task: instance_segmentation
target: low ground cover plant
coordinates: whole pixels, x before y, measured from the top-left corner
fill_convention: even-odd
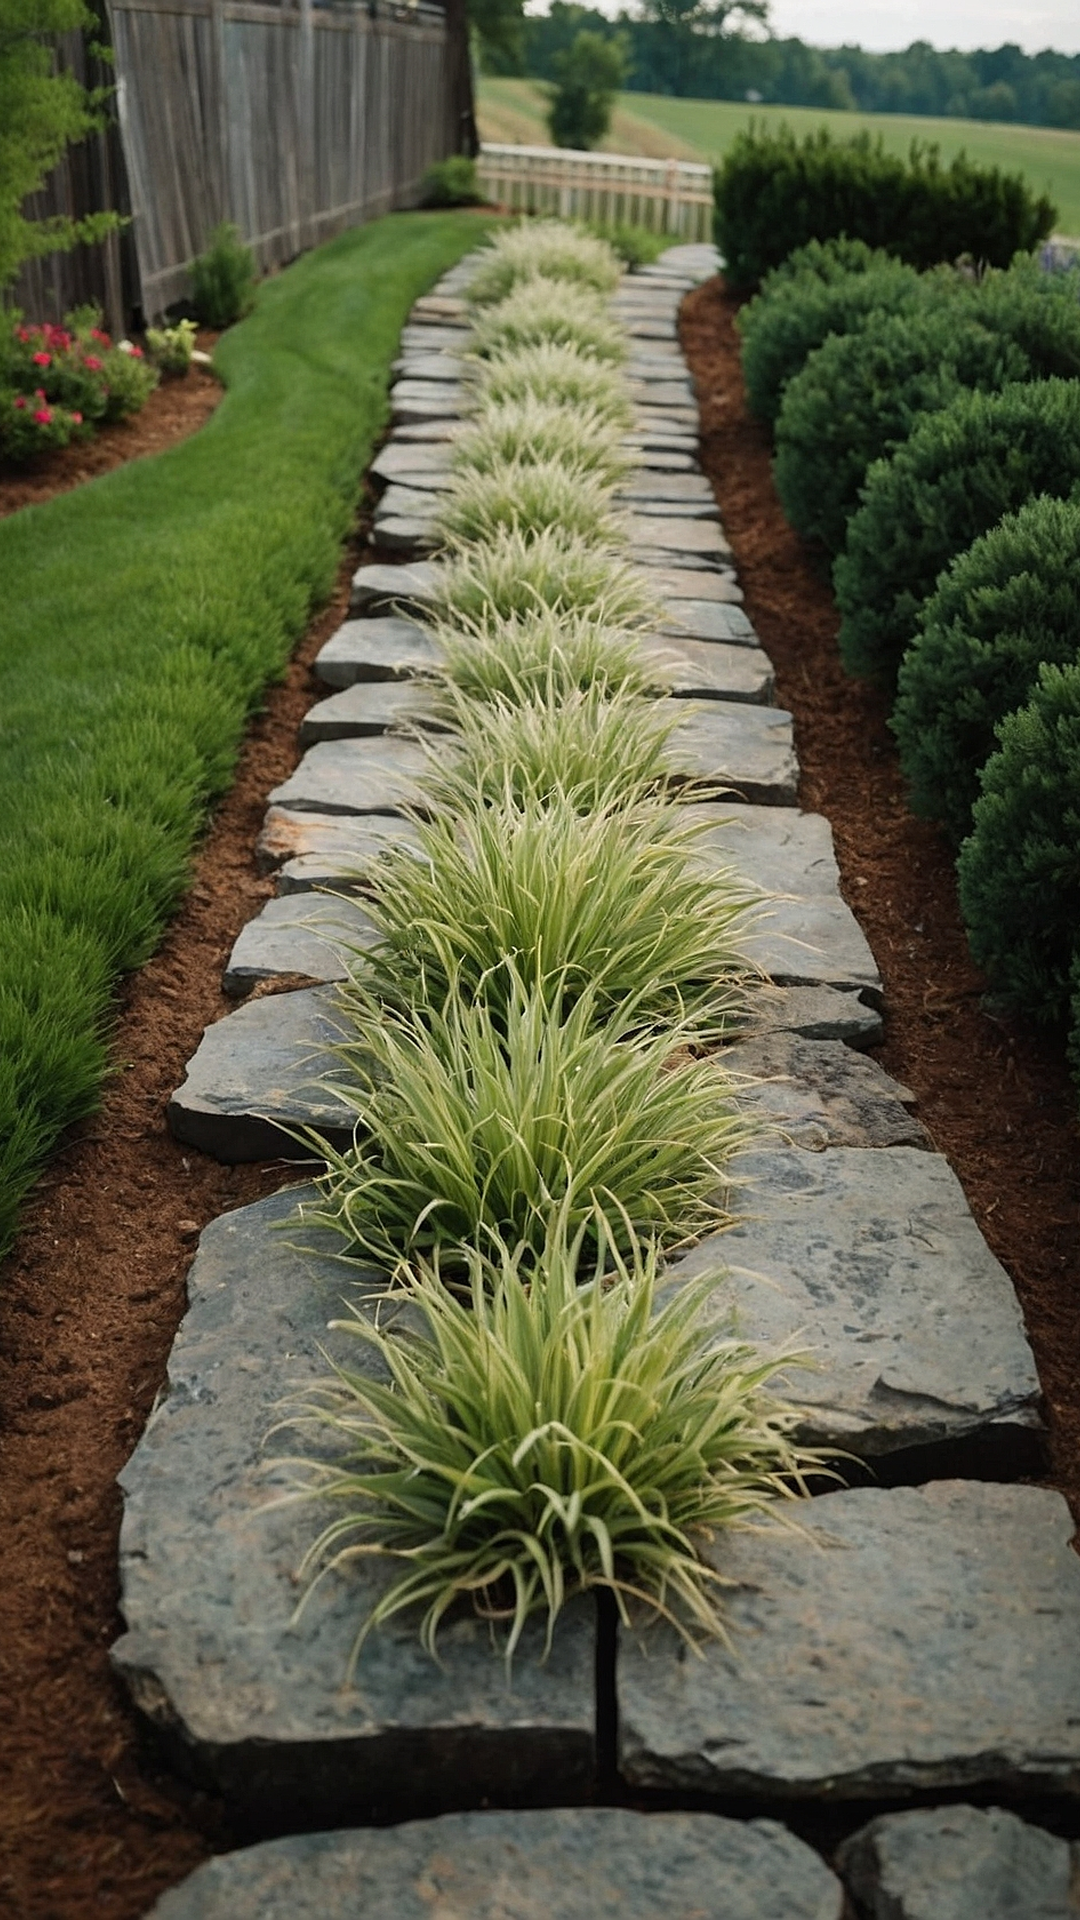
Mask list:
[[[439,578],[434,614],[449,623],[458,620],[485,622],[492,617],[528,616],[541,608],[560,615],[588,614],[602,606],[605,624],[643,628],[655,611],[653,599],[641,576],[618,552],[551,527],[530,540],[518,530],[501,530],[490,538],[453,551]]]
[[[487,403],[469,429],[453,441],[452,461],[456,472],[491,473],[511,461],[522,465],[558,461],[571,472],[595,475],[603,484],[614,485],[624,478],[631,464],[629,450],[623,445],[620,429],[599,409],[589,405],[571,408],[559,402],[529,396],[522,400]]]
[[[1046,196],[1035,196],[1022,176],[973,164],[962,154],[945,167],[935,147],[913,145],[907,162],[887,153],[865,133],[841,143],[822,126],[800,139],[785,122],[774,130],[756,124],[736,136],[715,175],[715,230],[729,284],[738,288],[754,288],[768,271],[806,241],[844,235],[886,249],[915,266],[926,267],[963,256],[1005,267],[1018,251],[1029,251],[1051,232],[1057,212]]]
[[[501,302],[522,283],[539,277],[607,295],[613,291],[620,277],[620,262],[611,245],[585,229],[550,220],[530,219],[502,230],[494,237],[484,259],[469,282],[468,297],[474,307],[481,308]]]
[[[590,289],[537,277],[517,285],[502,301],[481,311],[473,327],[469,352],[482,359],[525,347],[550,345],[568,347],[595,360],[618,366],[627,358],[626,336],[610,315],[603,299]]]
[[[1080,485],[1080,382],[1055,379],[1009,386],[999,394],[965,393],[941,411],[924,418],[889,459],[878,462],[868,472],[862,504],[848,523],[846,546],[833,567],[836,596],[841,613],[840,648],[847,669],[894,687],[901,661],[916,632],[920,610],[945,566],[1002,517],[1039,493],[1066,498]]]
[[[581,353],[574,345],[560,345],[550,340],[523,351],[501,352],[488,358],[479,368],[477,386],[482,405],[539,401],[573,410],[587,409],[614,427],[628,428],[633,416],[625,384],[618,367]]]
[[[425,786],[433,802],[454,809],[472,808],[478,801],[501,805],[508,797],[521,804],[560,795],[584,812],[616,804],[615,795],[625,807],[666,788],[673,772],[669,741],[680,720],[679,702],[654,703],[594,685],[568,694],[554,706],[543,695],[509,701],[498,695],[481,704],[458,697],[450,708],[459,751],[433,770]]]
[[[138,347],[126,342],[116,346],[101,325],[101,313],[89,306],[69,313],[63,326],[25,324],[18,313],[0,320],[0,455],[18,464],[77,438],[89,436],[97,424],[117,420],[141,410],[160,377]]]
[[[146,334],[147,350],[154,364],[164,376],[178,377],[184,375],[190,366],[197,336],[196,323],[189,319],[181,319],[173,326],[162,328],[148,328]]]
[[[891,723],[915,812],[940,820],[957,843],[970,831],[972,810],[979,793],[979,773],[997,748],[996,730],[1005,716],[1027,703],[1043,662],[1065,667],[1080,656],[1080,503],[1039,497],[1007,517],[952,562],[921,611],[916,635],[899,669],[898,696]]]
[[[474,701],[501,699],[514,705],[541,698],[549,707],[561,704],[570,694],[590,689],[648,696],[666,685],[663,651],[645,656],[640,635],[609,620],[607,606],[601,602],[587,611],[560,612],[543,605],[504,616],[496,615],[433,625],[432,632],[446,679],[463,695]]]
[[[620,1256],[601,1217],[572,1226],[560,1209],[536,1258],[510,1243],[468,1253],[464,1288],[448,1287],[438,1262],[417,1264],[404,1282],[421,1327],[355,1314],[334,1328],[376,1355],[390,1377],[388,1386],[346,1360],[330,1383],[309,1397],[300,1431],[332,1436],[340,1450],[332,1461],[302,1463],[301,1490],[338,1510],[313,1544],[301,1572],[311,1577],[378,1552],[401,1566],[358,1633],[354,1661],[368,1633],[406,1608],[422,1610],[421,1639],[433,1655],[447,1611],[462,1600],[502,1628],[509,1661],[529,1618],[541,1618],[548,1647],[561,1608],[572,1595],[602,1586],[614,1593],[623,1619],[662,1614],[688,1636],[724,1636],[718,1604],[724,1581],[701,1557],[701,1546],[722,1530],[775,1513],[778,1501],[800,1490],[809,1456],[791,1443],[794,1417],[775,1393],[785,1362],[716,1336],[705,1320],[717,1276],[709,1274],[658,1299],[656,1251],[650,1242]]]
[[[455,154],[428,167],[421,184],[421,205],[432,208],[443,208],[481,204],[484,197],[479,185],[476,161],[465,154]]]
[[[222,341],[215,357],[228,391],[201,432],[157,458],[139,461],[0,523],[0,578],[21,584],[0,603],[0,697],[7,733],[0,769],[0,1245],[10,1241],[20,1199],[61,1128],[94,1105],[106,1069],[108,1022],[117,973],[146,959],[186,884],[190,852],[210,798],[227,783],[246,717],[333,579],[364,466],[386,411],[386,377],[411,300],[477,239],[476,216],[409,214],[358,228],[306,256],[263,288],[258,314]]]
[[[1080,1067],[1080,1028],[1076,1021],[1080,966],[1080,665],[1043,665],[1029,702],[999,723],[997,750],[984,767],[970,835],[961,849],[958,867],[961,906],[973,953],[994,984],[1037,1022],[1062,1023],[1073,1017],[1073,1063]]]
[[[508,461],[485,472],[459,470],[439,499],[436,525],[443,539],[456,545],[488,539],[504,528],[529,538],[551,527],[614,548],[623,542],[620,520],[612,506],[609,482],[555,458],[542,461]]]

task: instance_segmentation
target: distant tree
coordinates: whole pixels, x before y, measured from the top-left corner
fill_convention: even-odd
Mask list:
[[[625,78],[627,62],[623,41],[583,29],[578,31],[569,48],[554,56],[555,85],[549,89],[548,125],[554,144],[565,148],[590,149],[601,141],[609,128],[614,100]]]
[[[45,220],[28,219],[23,210],[26,197],[40,187],[69,144],[101,127],[103,95],[87,92],[72,75],[57,70],[55,37],[73,31],[95,32],[99,23],[81,0],[0,0],[0,287],[13,281],[25,259],[99,239],[119,224],[118,215],[100,212],[78,220],[59,215]]]
[[[652,24],[667,88],[677,96],[692,94],[695,73],[700,64],[703,43],[734,37],[734,21],[767,24],[769,0],[643,0],[642,11],[644,19]]]
[[[519,74],[523,69],[525,27],[524,18],[524,0],[467,0],[467,19],[481,67],[486,72],[505,74]]]

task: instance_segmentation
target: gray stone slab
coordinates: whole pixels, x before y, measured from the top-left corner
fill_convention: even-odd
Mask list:
[[[271,806],[267,813],[256,847],[256,860],[261,872],[278,871],[279,881],[286,870],[301,861],[318,861],[328,881],[349,876],[358,888],[369,883],[369,868],[388,848],[402,844],[418,844],[417,828],[409,821],[390,815],[324,815]]]
[[[830,826],[823,817],[786,809],[723,802],[709,811],[695,809],[695,817],[716,822],[700,843],[702,856],[715,866],[732,869],[768,897],[742,941],[749,960],[780,985],[829,985],[861,991],[876,1004],[881,1004],[881,978],[864,933],[841,895]]]
[[[326,642],[316,658],[313,669],[318,679],[335,688],[350,686],[358,682],[390,682],[406,680],[432,671],[437,663],[437,651],[427,631],[415,622],[394,616],[383,616],[345,622]]]
[[[393,427],[392,440],[394,444],[423,444],[439,446],[447,446],[459,437],[464,423],[453,417],[397,421]]]
[[[866,1003],[856,989],[843,990],[828,986],[775,987],[771,983],[754,981],[750,984],[744,1013],[736,1024],[746,1035],[792,1033],[814,1040],[839,1040],[852,1047],[861,1048],[875,1045],[883,1036],[883,1021],[878,1009]]]
[[[755,646],[759,644],[755,631],[742,608],[735,604],[712,600],[674,599],[669,593],[661,624],[662,633],[710,642],[716,641]]]
[[[633,422],[639,432],[679,433],[693,436],[696,443],[700,430],[700,417],[697,405],[673,405],[661,407],[653,407],[640,401],[634,409]]]
[[[442,420],[460,420],[473,403],[472,396],[450,383],[440,384],[434,382],[402,381],[392,390],[390,398],[391,419],[396,424],[413,423]]]
[[[654,519],[715,523],[719,527],[720,519],[719,510],[713,500],[689,500],[684,502],[661,499],[636,498],[630,502],[624,498],[618,503],[630,508],[634,515]],[[648,524],[642,526],[642,539],[648,544]]]
[[[707,477],[702,473],[674,472],[665,476],[634,475],[623,483],[619,490],[618,499],[628,501],[647,500],[651,503],[663,500],[681,504],[685,503],[716,505],[713,489]]]
[[[751,1083],[741,1089],[740,1102],[744,1109],[785,1141],[813,1152],[836,1146],[874,1149],[901,1146],[929,1149],[932,1144],[921,1123],[908,1110],[914,1098],[876,1063],[853,1051],[840,1040],[809,1039],[789,1032],[775,1032],[747,1038],[725,1050],[724,1059],[732,1074],[749,1076]]]
[[[695,427],[673,426],[663,418],[657,421],[640,421],[622,437],[622,445],[641,451],[649,450],[685,453],[693,457],[696,466],[699,447],[698,436]]]
[[[678,336],[675,318],[664,314],[648,315],[635,313],[620,317],[628,335],[634,338],[663,339],[674,339]]]
[[[999,1808],[980,1809],[962,1804],[933,1809],[908,1811],[882,1816],[843,1842],[837,1852],[837,1865],[866,1920],[1074,1920],[1080,1906],[1075,1895],[1080,1878],[1080,1848]]]
[[[623,1633],[617,1674],[622,1771],[634,1787],[841,1799],[879,1799],[920,1789],[981,1788],[1018,1795],[1080,1788],[1080,1561],[1069,1546],[1073,1523],[1061,1495],[1042,1489],[945,1480],[920,1488],[851,1490],[813,1501],[798,1516],[804,1531],[731,1536],[709,1551],[709,1558],[736,1583],[727,1605],[734,1652],[709,1649],[703,1662],[688,1657],[666,1629],[651,1635],[645,1649]]]
[[[400,348],[402,353],[453,351],[459,353],[463,352],[469,344],[471,329],[467,327],[433,322],[407,323],[400,336]]]
[[[817,1854],[774,1821],[743,1823],[704,1814],[667,1813],[647,1815],[619,1808],[560,1808],[541,1811],[461,1813],[386,1829],[295,1836],[212,1859],[159,1901],[150,1920],[684,1920],[713,1915],[728,1920],[841,1920],[842,1887]]]
[[[762,805],[785,806],[794,805],[799,771],[793,747],[791,715],[777,708],[714,700],[690,711],[673,732],[670,748],[676,770],[695,782],[713,783],[734,793],[735,798]]]
[[[660,408],[691,408],[695,407],[694,390],[691,381],[672,379],[660,381],[627,380],[627,387],[630,397],[637,405]]]
[[[700,467],[691,450],[692,441],[685,450],[668,450],[664,448],[647,446],[635,443],[638,465],[649,472],[697,474]]]
[[[670,602],[688,601],[696,605],[711,603],[741,604],[744,598],[742,590],[729,574],[693,567],[681,568],[670,565],[649,569],[649,585],[653,592],[665,603],[665,627],[672,616]],[[698,632],[697,637],[708,637]]]
[[[299,732],[300,746],[307,747],[321,741],[344,739],[383,734],[390,730],[419,728],[446,731],[433,688],[416,681],[358,682],[317,703],[304,717]]]
[[[457,318],[467,321],[468,307],[464,299],[443,295],[425,294],[417,300],[410,311],[410,321],[432,319],[439,321]]]
[[[403,481],[414,488],[429,490],[439,490],[449,486],[452,470],[448,451],[443,444],[401,442],[395,439],[388,442],[380,451],[368,470],[375,478],[389,482]]]
[[[382,522],[391,518],[411,517],[433,523],[439,512],[441,504],[434,492],[395,482],[388,486],[374,512],[374,526],[378,534]]]
[[[267,902],[262,911],[245,925],[235,942],[223,975],[223,990],[232,997],[241,998],[263,981],[274,980],[329,982],[345,978],[344,950],[351,946],[368,948],[376,944],[380,935],[367,913],[351,900],[308,893],[298,898],[274,898]]]
[[[360,566],[352,578],[350,611],[362,614],[386,609],[427,607],[432,603],[439,570],[434,562],[420,561],[410,565],[374,564]]]
[[[677,641],[662,635],[646,644],[642,652],[655,659],[671,697],[689,697],[772,704],[775,690],[775,674],[767,655],[759,648],[712,642]]]
[[[443,543],[437,536],[433,519],[427,513],[422,517],[385,516],[376,520],[371,536],[371,543],[383,552],[408,559],[422,559],[436,552]]]
[[[430,761],[420,744],[390,735],[372,738],[321,742],[308,750],[292,775],[269,794],[269,805],[322,813],[369,814],[395,813],[424,804],[423,780]]]
[[[295,1135],[306,1125],[343,1147],[351,1140],[354,1117],[324,1076],[334,1065],[331,1049],[347,1037],[333,988],[323,987],[257,997],[207,1028],[196,1052],[187,1063],[184,1081],[168,1101],[167,1121],[174,1138],[228,1164],[283,1158],[295,1161],[311,1158]]]
[[[655,270],[684,275],[695,284],[721,271],[723,264],[722,256],[713,242],[708,241],[678,243],[664,251],[652,265]]]
[[[113,1650],[113,1662],[137,1704],[188,1772],[223,1794],[233,1812],[271,1830],[467,1805],[549,1797],[580,1798],[589,1785],[594,1757],[594,1609],[572,1604],[558,1623],[551,1655],[541,1662],[542,1633],[528,1630],[509,1679],[484,1623],[467,1610],[446,1624],[439,1666],[421,1649],[415,1617],[401,1616],[367,1638],[350,1685],[347,1667],[358,1629],[391,1577],[382,1563],[367,1559],[320,1584],[298,1622],[296,1568],[328,1510],[268,1504],[291,1480],[275,1460],[297,1450],[295,1433],[267,1433],[280,1419],[282,1402],[328,1372],[327,1350],[358,1371],[378,1364],[358,1343],[326,1330],[346,1298],[360,1313],[372,1312],[387,1283],[335,1258],[340,1240],[289,1227],[298,1195],[293,1189],[224,1217],[205,1231],[188,1279],[190,1306],[170,1354],[168,1392],[121,1477],[126,1504],[119,1548],[125,1633]]]
[[[441,384],[458,381],[461,375],[462,351],[444,348],[435,351],[410,349],[394,362],[395,385],[403,381],[431,381]]]
[[[740,1224],[696,1248],[671,1270],[686,1277],[726,1265],[732,1280],[716,1297],[717,1325],[735,1321],[742,1335],[769,1350],[801,1349],[811,1355],[809,1366],[791,1372],[790,1396],[803,1410],[801,1432],[807,1441],[872,1459],[917,1449],[943,1450],[991,1427],[1000,1441],[1012,1433],[1025,1456],[1038,1421],[1039,1385],[1014,1290],[971,1217],[960,1185],[943,1157],[914,1147],[833,1148],[817,1153],[779,1147],[746,1155],[734,1171],[748,1183],[739,1199]]]
[[[633,549],[644,547],[670,549],[687,556],[693,556],[689,564],[700,564],[701,557],[730,562],[732,555],[730,546],[719,525],[709,520],[688,519],[684,517],[672,518],[660,515],[634,515],[628,516],[628,537]]]

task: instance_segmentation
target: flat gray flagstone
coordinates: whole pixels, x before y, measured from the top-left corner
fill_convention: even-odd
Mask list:
[[[1079,1907],[1074,1893],[1080,1877],[1080,1847],[997,1807],[985,1809],[961,1804],[889,1814],[875,1820],[841,1843],[836,1861],[862,1915],[881,1920],[1074,1920]]]
[[[473,403],[473,396],[454,384],[418,381],[402,382],[392,389],[390,397],[391,419],[396,424],[443,420],[459,421]]]
[[[423,779],[431,763],[420,744],[391,735],[377,737],[322,742],[307,750],[294,773],[269,794],[269,805],[304,811],[353,814],[394,813],[424,804]]]
[[[700,468],[692,450],[693,443],[689,442],[685,450],[667,450],[663,448],[635,445],[638,465],[645,470],[666,473],[697,473]]]
[[[340,1147],[350,1144],[355,1114],[335,1093],[327,1074],[339,1071],[331,1049],[348,1037],[334,988],[324,986],[257,997],[206,1028],[198,1049],[186,1065],[184,1081],[171,1097],[167,1109],[168,1126],[176,1139],[229,1165],[271,1159],[310,1160],[313,1156],[295,1136],[308,1125]]]
[[[646,381],[639,379],[628,379],[627,388],[631,399],[638,405],[660,408],[672,407],[683,408],[692,408],[695,403],[694,390],[690,382],[671,379],[664,381]]]
[[[394,424],[391,437],[392,443],[401,444],[428,445],[446,447],[453,443],[461,434],[464,423],[458,418],[449,416],[444,418],[427,418],[420,420],[400,420]]]
[[[722,256],[713,242],[709,241],[679,242],[663,252],[652,265],[652,270],[684,275],[695,284],[721,271],[723,266]]]
[[[707,477],[703,473],[674,472],[669,475],[633,475],[620,485],[617,498],[623,501],[647,501],[651,504],[662,501],[673,503],[716,506],[715,494]]]
[[[410,320],[414,320],[466,318],[468,311],[467,304],[463,299],[450,296],[427,294],[417,300],[410,311]]]
[[[213,1858],[158,1901],[149,1920],[692,1920],[722,1914],[724,1920],[841,1920],[842,1886],[817,1854],[774,1821],[738,1822],[706,1814],[666,1813],[648,1815],[624,1809],[560,1807],[541,1811],[467,1812],[381,1830],[354,1830],[295,1836]]]
[[[620,317],[627,333],[633,338],[672,339],[677,337],[676,319],[665,314],[652,315],[632,313]]]
[[[676,345],[659,342],[645,343],[648,349],[634,352],[624,365],[624,373],[630,381],[650,381],[676,379],[682,381],[692,380],[685,358]]]
[[[786,806],[795,804],[799,768],[794,754],[791,715],[777,708],[714,700],[687,713],[671,736],[670,753],[676,771],[697,782],[709,782],[734,791],[735,798],[763,805]]]
[[[402,331],[399,341],[400,354],[438,352],[464,353],[470,342],[471,330],[468,326],[431,321],[427,322],[408,323]]]
[[[433,381],[440,384],[459,380],[461,376],[462,351],[443,348],[435,351],[412,349],[404,353],[393,364],[394,384],[404,381]]]
[[[672,599],[670,593],[663,611],[660,630],[663,636],[671,635],[709,642],[723,642],[756,647],[760,645],[757,634],[741,606],[721,601]]]
[[[668,520],[720,522],[719,510],[713,501],[697,500],[683,502],[666,500],[641,498],[630,501],[622,500],[618,503],[629,507],[635,515],[664,518]],[[642,535],[648,545],[647,528]]]
[[[871,1460],[926,1447],[943,1451],[988,1430],[1002,1446],[1011,1439],[1029,1471],[1031,1435],[1038,1428],[1039,1384],[1013,1287],[980,1233],[945,1157],[915,1147],[833,1147],[815,1153],[779,1146],[745,1154],[732,1171],[746,1184],[737,1195],[738,1225],[706,1240],[670,1269],[673,1281],[722,1267],[731,1277],[716,1293],[712,1316],[720,1333],[735,1324],[741,1336],[770,1351],[797,1349],[809,1354],[809,1364],[790,1371],[788,1397],[802,1409],[801,1438]],[[852,1066],[872,1064],[845,1048]]]
[[[818,985],[779,988],[769,982],[754,980],[749,985],[744,1013],[734,1025],[750,1038],[759,1034],[794,1033],[813,1040],[839,1040],[854,1048],[873,1046],[883,1037],[883,1021],[879,1010],[862,999],[857,990]]]
[[[430,561],[419,561],[409,565],[396,565],[380,563],[360,566],[352,578],[350,608],[354,614],[400,607],[426,607],[432,604],[439,575],[438,565]]]
[[[702,1662],[686,1654],[667,1629],[650,1634],[645,1651],[623,1632],[617,1673],[622,1771],[633,1787],[834,1799],[879,1799],[920,1789],[975,1788],[1014,1795],[1077,1791],[1080,1781],[1080,1561],[1069,1546],[1073,1524],[1062,1496],[1040,1488],[953,1480],[918,1488],[856,1489],[813,1501],[797,1515],[810,1539],[792,1531],[730,1537],[707,1554],[737,1584],[726,1605],[734,1651],[709,1648]]]
[[[428,632],[416,622],[397,616],[381,616],[347,621],[325,642],[314,662],[314,674],[325,684],[341,689],[359,682],[391,682],[405,680],[434,671],[438,661],[437,649]]]
[[[649,568],[649,585],[653,592],[665,605],[665,626],[678,617],[679,609],[673,613],[669,602],[691,601],[696,606],[711,603],[742,604],[744,593],[731,573],[693,567],[682,568],[669,565]],[[709,637],[696,631],[696,637]]]
[[[646,422],[635,426],[622,437],[621,444],[643,453],[649,450],[689,454],[692,458],[696,470],[698,466],[699,438],[694,428],[671,426],[665,422],[660,424]]]
[[[351,877],[357,886],[365,883],[366,872],[386,849],[401,844],[417,845],[417,829],[411,822],[391,815],[322,815],[273,806],[267,811],[256,847],[256,861],[260,871],[282,871],[305,859],[321,862],[327,877]]]
[[[878,1005],[882,991],[880,975],[864,933],[840,893],[831,829],[824,817],[788,808],[737,805],[724,799],[712,808],[693,808],[693,817],[717,823],[699,841],[700,856],[714,866],[730,870],[768,896],[741,938],[749,962],[780,985],[826,985],[863,992]]]
[[[634,515],[628,516],[628,535],[632,547],[672,548],[679,553],[693,557],[689,564],[700,564],[700,556],[730,562],[733,554],[720,526],[709,520],[672,519],[657,515]]]
[[[392,517],[412,517],[432,522],[440,512],[440,503],[435,493],[396,482],[388,486],[377,505],[374,516],[374,525],[377,532],[382,521]]]
[[[320,741],[344,739],[382,734],[394,729],[424,728],[429,730],[448,731],[448,725],[441,715],[434,690],[421,682],[404,680],[396,682],[357,682],[312,706],[301,723],[298,737],[303,748]]]
[[[382,448],[368,471],[376,478],[390,482],[400,481],[412,487],[427,490],[439,490],[449,485],[452,471],[448,450],[441,444],[404,442],[393,439]]]
[[[330,982],[345,978],[346,968],[342,953],[348,947],[368,948],[378,943],[380,933],[364,910],[352,900],[309,893],[296,897],[279,897],[269,900],[260,913],[245,925],[235,942],[223,975],[223,990],[232,997],[242,997],[263,981],[279,979]]]
[[[282,1403],[329,1372],[322,1348],[386,1379],[369,1349],[326,1329],[351,1304],[371,1314],[387,1280],[340,1261],[338,1238],[290,1226],[299,1193],[292,1189],[217,1220],[204,1232],[188,1280],[190,1306],[170,1354],[168,1391],[120,1478],[126,1502],[119,1550],[125,1632],[112,1651],[118,1674],[185,1772],[223,1794],[233,1813],[272,1830],[522,1798],[581,1798],[594,1765],[594,1610],[588,1603],[570,1605],[558,1622],[551,1654],[541,1662],[542,1631],[526,1629],[509,1678],[486,1626],[467,1609],[444,1625],[439,1666],[421,1649],[415,1616],[399,1617],[367,1638],[350,1681],[349,1663],[358,1630],[391,1578],[383,1563],[365,1559],[322,1582],[296,1621],[298,1562],[329,1515],[327,1507],[267,1504],[292,1483],[289,1468],[272,1464],[299,1447],[296,1432],[267,1434],[281,1419]]]
[[[423,558],[437,551],[443,543],[437,535],[433,518],[426,512],[422,517],[386,516],[376,518],[371,536],[371,543],[383,551],[407,558]]]
[[[813,1040],[784,1031],[751,1036],[724,1050],[724,1063],[734,1075],[747,1075],[752,1083],[740,1089],[740,1105],[774,1137],[813,1152],[836,1146],[876,1149],[900,1146],[928,1149],[932,1145],[924,1128],[908,1109],[914,1098],[878,1065],[838,1040]]]
[[[775,674],[767,655],[759,648],[711,642],[678,641],[660,635],[645,643],[642,652],[655,659],[671,697],[690,697],[742,701],[758,704],[772,704],[775,688]]]
[[[662,406],[654,407],[640,400],[634,409],[634,424],[640,432],[662,432],[666,434],[680,433],[692,436],[696,445],[700,430],[699,409],[693,404]]]

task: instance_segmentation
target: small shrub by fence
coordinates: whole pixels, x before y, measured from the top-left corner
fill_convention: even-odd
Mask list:
[[[563,149],[484,143],[479,150],[478,175],[485,197],[516,212],[539,213],[609,225],[633,225],[694,241],[709,239],[712,213],[711,172],[705,165],[674,160],[657,160]]]

